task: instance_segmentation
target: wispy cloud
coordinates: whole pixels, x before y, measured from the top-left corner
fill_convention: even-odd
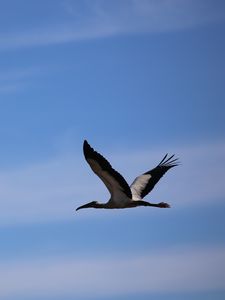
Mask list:
[[[224,278],[225,276],[225,247],[210,247],[208,248],[193,248],[167,249],[161,252],[144,254],[145,253],[139,253],[138,257],[119,257],[87,258],[80,259],[68,258],[47,259],[35,261],[27,261],[16,263],[1,263],[0,274],[1,279],[0,292],[0,296],[5,299],[15,295],[20,296],[44,296],[68,295],[76,297],[99,296],[118,296],[122,294],[161,292],[162,293],[189,291],[207,291],[225,288]]]
[[[97,199],[106,202],[109,196],[107,191],[104,186],[97,177],[92,174],[85,162],[81,152],[78,156],[69,155],[61,156],[45,162],[34,164],[16,169],[5,170],[0,172],[0,197],[1,201],[0,218],[0,225],[25,222],[42,222],[73,217],[73,209],[77,206],[85,201]],[[170,202],[172,206],[178,207],[185,205],[200,205],[207,202],[223,201],[225,193],[224,181],[225,173],[224,163],[225,143],[222,142],[214,144],[209,144],[186,147],[177,147],[172,150],[179,154],[183,164],[167,174],[160,182],[146,199],[151,199]],[[138,151],[127,153],[111,154],[110,160],[113,166],[119,170],[125,177],[130,182],[139,174],[156,165],[161,156],[159,153],[164,153],[164,149],[158,149],[157,151],[145,152]]]
[[[82,190],[82,182],[79,181],[79,175],[80,171],[76,174],[77,166],[73,156],[68,160],[60,157],[51,161],[35,164],[15,170],[5,171],[0,174],[1,182],[0,184],[2,204],[1,223],[5,224],[13,222],[32,222],[49,219],[59,219],[72,214],[72,203],[71,199],[81,196]],[[78,181],[76,184],[76,178]]]
[[[146,0],[114,1],[112,2],[99,0],[89,1],[84,1],[80,5],[76,2],[65,0],[60,8],[64,8],[65,13],[64,17],[51,23],[46,24],[44,28],[41,24],[36,24],[35,29],[31,29],[23,32],[7,32],[8,35],[0,34],[0,49],[4,50],[10,48],[40,46],[47,45],[71,42],[80,40],[107,37],[124,34],[130,34],[140,32],[148,32],[152,33],[174,31],[198,26],[202,24],[213,22],[217,22],[225,19],[225,15],[222,3],[213,1],[193,0],[188,1],[186,0]]]
[[[7,83],[1,84],[0,82],[0,94],[5,94],[3,95],[7,94],[16,93],[19,91],[23,90],[24,86],[25,88],[24,84],[12,83],[13,84]]]
[[[0,94],[10,94],[22,91],[28,87],[31,83],[31,79],[36,76],[40,73],[40,68],[34,67],[30,67],[21,69],[1,70],[0,73]]]

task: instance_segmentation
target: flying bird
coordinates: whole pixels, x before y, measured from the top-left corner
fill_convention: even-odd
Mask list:
[[[103,208],[107,209],[120,208],[128,208],[140,206],[147,206],[163,208],[168,208],[171,206],[164,202],[156,203],[152,203],[142,200],[148,193],[150,193],[156,184],[161,178],[169,169],[178,165],[179,163],[177,158],[174,158],[174,155],[168,157],[167,153],[157,166],[151,170],[144,173],[136,178],[130,186],[128,184],[121,174],[115,170],[105,158],[91,147],[85,139],[83,146],[83,152],[86,160],[90,166],[92,170],[103,182],[107,188],[111,196],[108,202],[104,203],[100,203],[96,201],[93,201],[81,206],[76,209],[77,210],[84,208]]]

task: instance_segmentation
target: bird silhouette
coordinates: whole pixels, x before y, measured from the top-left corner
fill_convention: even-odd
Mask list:
[[[93,201],[79,207],[75,210],[79,210],[85,208],[98,208],[113,209],[130,208],[140,206],[144,206],[164,208],[168,208],[171,206],[164,202],[156,203],[152,203],[142,200],[148,193],[150,193],[156,184],[161,178],[169,169],[178,165],[178,158],[174,158],[174,155],[168,157],[168,154],[165,155],[158,165],[154,168],[137,177],[130,186],[128,184],[121,174],[115,170],[105,158],[91,147],[86,140],[84,140],[83,147],[83,152],[86,160],[90,166],[92,170],[103,182],[107,188],[111,196],[108,202],[104,203],[100,203],[96,201]]]

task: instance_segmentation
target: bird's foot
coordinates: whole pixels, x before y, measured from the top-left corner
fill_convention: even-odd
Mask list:
[[[160,202],[158,205],[158,207],[163,208],[170,208],[170,205],[169,204],[164,202]]]

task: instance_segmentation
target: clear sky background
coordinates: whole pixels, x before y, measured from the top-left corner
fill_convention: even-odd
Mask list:
[[[179,300],[222,300],[225,296],[225,100],[225,2],[221,0],[82,0],[47,0],[43,1],[25,0],[2,0],[0,4],[0,227],[0,298],[6,300],[70,300],[75,299],[138,300]],[[83,157],[82,146],[84,138],[109,160],[115,169],[122,173],[129,183],[138,175],[156,166],[166,152],[174,153],[179,157],[182,164],[168,172],[146,199],[153,202],[169,202],[172,209],[142,208],[110,211],[89,209],[75,212],[76,207],[92,200],[107,201],[109,197],[107,190],[101,182],[92,172]]]

